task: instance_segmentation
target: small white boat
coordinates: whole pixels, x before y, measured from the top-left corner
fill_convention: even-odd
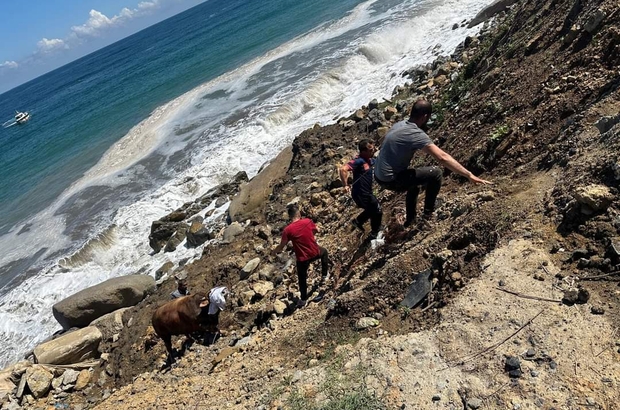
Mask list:
[[[27,122],[31,117],[30,113],[28,112],[22,112],[16,111],[15,114],[14,118],[11,119],[2,124],[2,128],[7,128],[11,127],[15,125],[21,125]]]
[[[15,120],[16,123],[19,124],[23,124],[29,120],[30,118],[30,114],[27,112],[20,112],[16,111]]]

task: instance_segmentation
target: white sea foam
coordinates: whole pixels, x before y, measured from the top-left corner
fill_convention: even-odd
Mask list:
[[[201,86],[155,110],[149,118],[135,127],[103,156],[99,163],[68,189],[51,207],[34,218],[31,230],[17,236],[20,226],[0,239],[0,246],[6,253],[0,257],[0,266],[33,254],[43,247],[48,248],[47,255],[71,245],[70,240],[62,235],[65,224],[64,216],[54,214],[70,196],[93,184],[113,184],[113,176],[155,151],[168,155],[183,149],[189,142],[195,143],[190,168],[173,180],[131,204],[118,209],[110,226],[93,227],[94,238],[79,250],[42,269],[41,274],[25,280],[0,300],[0,365],[14,360],[58,327],[51,315],[51,306],[68,295],[112,277],[140,272],[151,273],[167,261],[200,257],[202,248],[190,249],[180,246],[175,252],[151,256],[147,239],[151,222],[201,194],[240,170],[255,174],[263,163],[273,157],[300,132],[318,122],[324,124],[359,107],[375,97],[388,97],[393,87],[404,82],[399,73],[417,63],[430,62],[434,57],[429,47],[439,43],[443,52],[449,52],[465,37],[466,29],[451,30],[452,24],[473,16],[488,0],[403,1],[398,7],[381,14],[372,12],[375,0],[359,5],[343,19],[326,24],[281,46],[243,66]],[[340,38],[362,27],[372,27],[328,55],[319,56],[325,61],[323,70],[309,69],[296,83],[286,84],[287,73],[277,63],[288,57],[310,51],[315,58],[322,44]],[[269,63],[275,63],[268,88],[260,80],[262,71]],[[204,96],[219,90],[224,91],[221,97],[203,101]],[[211,220],[218,218],[227,210],[225,204],[211,216]],[[413,8],[426,11],[419,17],[411,17]],[[192,130],[185,134],[174,132],[185,128]],[[266,89],[257,95],[260,86]],[[130,172],[123,178],[132,178]]]

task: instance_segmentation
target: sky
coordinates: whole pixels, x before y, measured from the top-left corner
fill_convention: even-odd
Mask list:
[[[3,40],[0,44],[0,94],[41,75],[121,39],[200,3],[205,0],[31,0],[26,2],[2,0],[0,11],[0,36]]]

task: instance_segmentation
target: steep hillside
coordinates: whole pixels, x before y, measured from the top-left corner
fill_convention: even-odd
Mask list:
[[[152,310],[167,299],[174,281],[163,282],[155,294],[124,314],[128,324],[110,349],[109,362],[94,371],[96,384],[61,400],[51,395],[45,404],[70,403],[71,408],[124,409],[204,408],[273,409],[398,409],[436,408],[449,409],[617,408],[620,401],[620,289],[618,285],[620,257],[620,206],[618,200],[620,129],[620,13],[615,0],[523,0],[474,38],[467,38],[452,56],[439,57],[433,65],[409,69],[391,101],[375,102],[333,125],[313,128],[296,137],[290,154],[280,156],[265,172],[270,177],[252,180],[241,192],[267,192],[269,197],[233,202],[244,230],[228,243],[217,240],[206,246],[202,259],[184,268],[191,289],[207,289],[216,284],[228,285],[235,293],[230,309],[222,315],[223,336],[214,345],[193,344],[170,370],[159,371],[165,357],[163,344],[152,337],[149,328]],[[377,247],[350,227],[350,220],[359,212],[339,184],[336,168],[355,154],[356,142],[365,137],[379,142],[390,125],[406,116],[411,103],[421,96],[434,102],[434,123],[429,133],[435,142],[476,173],[495,183],[488,187],[473,186],[456,176],[446,176],[434,229],[428,232],[404,231],[398,221],[404,210],[404,196],[376,188],[384,210],[385,245]],[[322,299],[298,311],[293,308],[298,295],[293,259],[270,256],[285,223],[285,207],[290,202],[299,202],[305,214],[321,226],[318,242],[330,251],[335,281],[319,286],[317,266],[310,274]],[[433,273],[433,289],[420,306],[410,309],[399,306],[416,274],[430,268]],[[261,263],[245,277],[241,270],[255,257]],[[420,155],[417,165],[433,161]]]

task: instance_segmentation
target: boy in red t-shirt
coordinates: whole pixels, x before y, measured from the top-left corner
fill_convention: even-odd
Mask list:
[[[321,259],[321,263],[322,281],[326,281],[328,277],[328,268],[329,260],[327,250],[319,246],[316,241],[314,234],[318,229],[311,219],[306,218],[302,218],[299,209],[296,205],[288,206],[288,215],[292,222],[283,230],[281,242],[273,251],[274,254],[280,253],[289,241],[291,240],[296,257],[297,272],[301,297],[297,307],[303,307],[307,301],[307,271],[311,262]]]

